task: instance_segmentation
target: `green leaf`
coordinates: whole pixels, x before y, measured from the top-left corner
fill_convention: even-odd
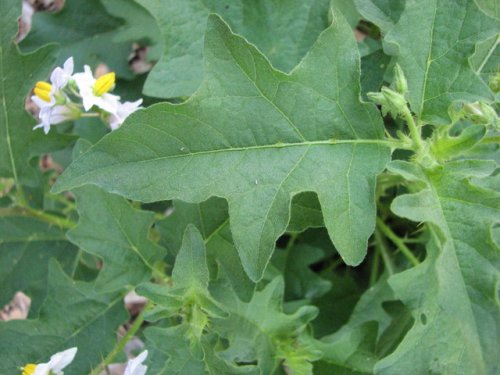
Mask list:
[[[375,217],[374,188],[376,175],[383,169],[389,156],[389,149],[379,144],[384,131],[375,106],[359,102],[359,57],[352,31],[338,13],[331,27],[322,34],[304,61],[289,76],[274,70],[259,52],[240,37],[231,34],[227,26],[216,15],[210,18],[206,38],[206,58],[207,74],[202,88],[186,103],[179,105],[162,103],[133,114],[124,126],[107,136],[71,165],[58,180],[53,190],[60,191],[90,183],[133,199],[147,202],[171,199],[199,202],[215,195],[228,200],[232,235],[245,270],[253,281],[260,279],[273,251],[275,241],[288,227],[291,196],[303,191],[313,191],[317,193],[331,238],[346,263],[356,266],[364,258],[368,236],[373,232]]]
[[[498,34],[476,44],[474,54],[471,56],[470,61],[472,67],[475,72],[482,77],[488,85],[490,77],[494,76],[498,71],[498,61],[500,61],[500,36]]]
[[[471,184],[468,177],[476,170],[475,163],[471,167],[468,161],[451,163],[433,170],[423,170],[404,162],[393,162],[390,167],[391,171],[424,183],[425,187],[418,192],[397,197],[392,204],[392,210],[398,215],[414,221],[428,223],[431,237],[427,247],[427,258],[421,265],[391,277],[389,282],[395,293],[412,312],[415,323],[395,352],[378,363],[375,369],[382,374],[400,374],[408,371],[417,374],[433,371],[440,373],[498,373],[498,360],[496,350],[500,342],[500,316],[496,294],[499,277],[497,266],[500,259],[498,248],[492,238],[492,225],[500,219],[500,194]],[[423,341],[430,345],[422,345]]]
[[[500,19],[500,6],[497,1],[493,0],[474,0],[477,5],[483,12],[489,16],[498,20]]]
[[[217,277],[218,269],[222,268],[229,279],[233,288],[242,299],[249,300],[254,289],[254,285],[245,273],[241,264],[237,251],[234,246],[229,225],[229,219],[227,203],[224,199],[213,197],[199,204],[186,203],[181,201],[174,201],[174,213],[156,224],[161,236],[161,242],[173,255],[177,254],[182,242],[182,237],[189,224],[195,225],[200,232],[204,240],[208,265],[212,280]]]
[[[47,12],[36,12],[33,18],[32,27],[29,33],[20,45],[23,51],[33,51],[49,43],[59,43],[61,47],[60,57],[57,61],[57,65],[61,65],[69,57],[73,55],[76,69],[81,69],[84,64],[95,67],[100,63],[104,63],[122,77],[132,78],[133,75],[128,66],[128,57],[132,50],[132,40],[127,40],[128,28],[134,29],[134,15],[140,19],[150,19],[150,25],[154,22],[144,9],[131,0],[121,1],[119,7],[113,14],[122,17],[127,17],[127,21],[113,16],[107,12],[100,0],[73,0],[64,3],[63,9],[55,13]],[[113,9],[113,0],[106,0],[106,6]],[[146,34],[141,33],[134,35],[139,38]],[[149,31],[152,26],[143,28]]]
[[[287,228],[287,232],[296,232],[294,233],[302,232],[309,228],[315,228],[324,227],[323,215],[321,211],[321,207],[316,194],[307,192],[305,193],[298,194],[293,197],[290,212],[290,220]]]
[[[5,373],[19,373],[19,368],[29,363],[38,363],[47,362],[51,356],[57,352],[73,347],[78,347],[78,352],[73,362],[63,371],[67,375],[76,375],[89,373],[115,345],[117,329],[128,317],[123,307],[123,296],[119,294],[97,294],[93,283],[76,282],[67,277],[54,260],[50,265],[47,297],[41,309],[39,318],[34,320],[16,320],[5,322],[0,322],[0,362]]]
[[[498,23],[481,12],[474,2],[466,0],[425,0],[417,2],[408,2],[398,22],[386,36],[384,41],[388,51],[397,55],[397,61],[405,73],[410,90],[408,97],[412,109],[422,121],[434,124],[449,124],[448,108],[453,101],[493,100],[492,94],[487,86],[472,69],[468,60],[473,53],[476,43],[485,39],[498,32]]]
[[[386,281],[386,278],[382,278],[372,287],[366,290],[361,296],[350,316],[349,321],[334,333],[322,338],[321,343],[317,346],[323,351],[323,361],[335,365],[336,370],[351,371],[365,373],[373,373],[373,368],[378,358],[377,353],[378,339],[391,327],[391,318],[383,306],[384,302],[394,299],[394,295]]]
[[[192,352],[190,340],[186,339],[187,334],[185,326],[181,325],[176,327],[166,328],[153,327],[145,330],[146,343],[146,347],[152,351],[147,362],[149,372],[153,374],[164,375],[182,375],[205,374],[204,368],[205,368],[202,355]]]
[[[205,248],[203,239],[194,226],[190,225],[186,229],[181,250],[176,258],[176,262],[172,274],[172,281],[176,287],[183,288],[183,287],[190,288],[190,287],[202,290],[207,290],[208,286],[209,278],[208,268],[206,262]]]
[[[257,46],[262,51],[275,67],[284,71],[290,71],[306,53],[322,30],[328,26],[328,16],[329,0],[293,0],[275,1],[257,0],[250,2],[241,0],[228,2],[213,0],[206,1],[194,0],[177,1],[173,0],[158,1],[138,0],[156,19],[162,32],[163,42],[163,56],[150,73],[146,82],[144,90],[145,95],[167,98],[191,95],[203,81],[203,62],[202,55],[204,34],[208,15],[213,12],[221,15],[235,30]]]
[[[324,252],[319,248],[304,244],[300,244],[288,249],[275,252],[271,261],[279,270],[283,275],[285,279],[285,294],[286,300],[305,299],[309,300],[320,297],[329,291],[332,285],[329,281],[324,279],[310,269],[309,266],[324,259]]]
[[[358,11],[365,19],[377,25],[381,30],[384,35],[391,30],[398,21],[406,5],[406,0],[354,0]]]
[[[54,258],[58,260],[66,272],[70,273],[74,271],[77,249],[67,240],[63,231],[58,228],[30,217],[10,216],[0,218],[0,286],[0,306],[6,305],[17,291],[22,291],[31,297],[30,315],[35,316],[46,293],[48,268],[50,259]]]
[[[228,318],[213,318],[211,327],[222,337],[228,339],[229,347],[218,355],[223,358],[235,364],[240,363],[255,363],[262,374],[272,374],[282,360],[285,367],[292,365],[301,366],[317,359],[317,353],[306,345],[302,345],[299,337],[307,325],[317,314],[317,309],[312,306],[303,306],[291,315],[287,315],[282,312],[284,285],[282,278],[276,278],[261,291],[255,292],[251,300],[247,303],[238,299],[228,291],[221,290],[217,298],[219,302],[229,313]],[[295,362],[300,358],[299,363]]]
[[[23,185],[34,186],[40,181],[36,169],[29,162],[35,156],[54,150],[64,148],[72,138],[67,136],[60,135],[53,131],[45,136],[41,130],[33,131],[33,127],[37,122],[25,110],[25,99],[38,80],[42,80],[47,76],[54,61],[56,50],[55,46],[47,46],[31,54],[22,55],[13,41],[18,29],[17,20],[20,14],[21,3],[15,0],[5,0],[0,3],[0,127],[0,177],[13,177],[17,186]]]
[[[87,252],[103,258],[104,264],[96,282],[96,287],[103,291],[110,291],[119,290],[130,285],[134,286],[149,279],[154,271],[155,261],[161,260],[165,253],[163,248],[153,243],[147,236],[154,219],[154,213],[133,209],[124,198],[101,190],[92,186],[76,189],[77,206],[80,217],[78,225],[67,233],[68,239]]]

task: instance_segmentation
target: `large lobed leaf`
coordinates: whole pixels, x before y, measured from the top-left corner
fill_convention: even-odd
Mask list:
[[[32,157],[53,150],[65,147],[70,139],[52,131],[47,137],[39,130],[34,132],[32,129],[36,122],[25,110],[25,100],[36,81],[46,79],[50,69],[55,59],[56,48],[52,46],[47,46],[31,54],[22,55],[14,43],[14,38],[17,32],[17,19],[20,15],[21,3],[15,0],[0,1],[0,177],[13,177],[17,185],[21,184],[33,186],[40,182],[36,169],[28,163]]]
[[[384,132],[379,114],[374,106],[359,102],[359,56],[352,31],[341,15],[335,13],[333,25],[322,34],[308,55],[292,74],[287,75],[273,69],[262,55],[242,38],[232,34],[225,23],[216,16],[210,16],[205,42],[206,74],[204,84],[190,100],[180,105],[163,103],[133,114],[123,127],[109,135],[74,162],[59,179],[54,189],[60,191],[91,183],[132,199],[149,202],[170,199],[199,202],[215,195],[228,200],[232,234],[245,270],[254,281],[260,279],[272,253],[275,240],[288,226],[291,197],[303,191],[316,191],[323,210],[326,226],[333,241],[346,263],[355,265],[361,262],[366,252],[367,239],[373,231],[375,214],[374,193],[375,177],[384,167],[389,157],[389,149],[378,143]]]
[[[427,258],[421,265],[391,277],[389,283],[395,293],[411,310],[415,323],[404,339],[395,351],[376,365],[376,371],[381,374],[426,373],[430,370],[440,373],[473,374],[495,374],[499,371],[497,350],[500,336],[500,312],[496,292],[500,275],[498,269],[500,259],[498,245],[492,239],[492,225],[500,220],[500,194],[491,190],[473,185],[469,178],[475,175],[483,177],[494,170],[495,162],[459,161],[431,170],[425,170],[405,162],[392,162],[390,169],[412,181],[418,181],[424,184],[424,188],[416,193],[403,195],[393,201],[392,210],[400,216],[419,222],[428,222],[431,238],[427,248]]]

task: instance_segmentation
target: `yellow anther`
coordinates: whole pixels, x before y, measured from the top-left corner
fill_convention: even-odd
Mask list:
[[[46,91],[50,91],[52,87],[48,82],[40,81],[39,80],[36,84],[36,88]]]
[[[115,74],[116,73],[112,72],[104,75],[97,79],[94,85],[93,89],[93,93],[97,96],[101,96],[109,91],[114,87],[115,81]]]
[[[47,102],[50,102],[50,93],[52,88],[51,84],[48,83],[43,81],[39,81],[38,83],[37,81],[34,91],[35,95],[41,99]]]
[[[30,375],[34,374],[35,371],[37,366],[36,364],[28,364],[22,368],[22,375]]]

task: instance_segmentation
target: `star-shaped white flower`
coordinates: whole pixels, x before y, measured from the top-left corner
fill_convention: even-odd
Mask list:
[[[147,349],[141,353],[135,358],[133,359],[128,361],[127,366],[124,372],[124,375],[143,375],[145,374],[147,370],[147,366],[146,366],[142,364],[145,360],[148,354],[148,353]]]
[[[83,73],[76,73],[73,77],[79,89],[80,94],[82,98],[85,111],[89,111],[94,105],[109,113],[116,113],[120,97],[115,95],[109,94],[108,91],[113,87],[115,79],[115,73],[109,73],[96,80],[93,75],[89,66],[85,64]]]
[[[139,109],[144,108],[139,106],[142,104],[142,98],[134,102],[130,102],[118,103],[117,109],[115,113],[111,113],[111,115],[109,119],[109,123],[112,130],[115,130],[120,127],[127,117],[134,112]]]
[[[37,83],[34,92],[35,94],[31,98],[36,105],[40,108],[39,117],[41,121],[34,129],[43,128],[46,135],[49,131],[51,126],[69,120],[78,118],[79,112],[73,107],[66,104],[69,100],[62,91],[66,86],[72,77],[74,67],[73,56],[64,61],[63,67],[56,67],[51,74],[50,79],[50,83],[41,81]]]
[[[48,363],[36,364],[28,364],[22,368],[22,375],[62,375],[64,374],[62,370],[70,364],[73,360],[77,352],[77,348],[74,347],[52,355]]]

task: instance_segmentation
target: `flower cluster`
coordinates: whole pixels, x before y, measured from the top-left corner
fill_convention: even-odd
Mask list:
[[[74,63],[71,56],[62,66],[54,69],[50,77],[50,82],[37,82],[33,92],[32,100],[40,108],[39,115],[40,123],[33,128],[43,128],[46,135],[49,131],[51,126],[67,121],[75,120],[82,117],[99,116],[108,123],[112,130],[117,129],[129,115],[141,107],[142,99],[132,102],[120,102],[120,97],[109,93],[115,87],[115,72],[107,73],[98,78],[94,77],[89,66],[84,65],[84,72],[74,73]]]

